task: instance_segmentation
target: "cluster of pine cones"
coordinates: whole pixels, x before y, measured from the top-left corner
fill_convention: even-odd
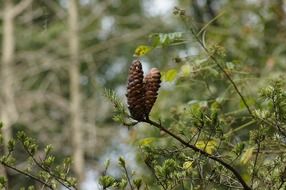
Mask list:
[[[131,65],[129,69],[128,83],[127,88],[127,95],[126,93],[128,106],[131,115],[135,120],[141,121],[148,118],[150,112],[157,98],[158,92],[160,87],[161,79],[160,81],[161,76],[160,71],[156,68],[152,68],[149,72],[144,78],[141,61],[137,60],[134,60]]]

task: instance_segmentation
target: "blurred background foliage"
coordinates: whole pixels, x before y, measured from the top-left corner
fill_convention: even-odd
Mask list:
[[[103,95],[103,89],[114,89],[124,102],[128,69],[136,49],[139,45],[154,46],[152,50],[140,58],[145,72],[152,67],[157,67],[163,72],[163,81],[157,102],[150,117],[172,125],[177,117],[190,117],[181,113],[192,105],[210,107],[217,103],[228,127],[237,127],[251,120],[243,104],[223,74],[208,58],[190,32],[189,23],[193,23],[204,39],[207,47],[218,53],[219,60],[244,94],[249,105],[254,106],[259,104],[258,91],[269,80],[285,73],[286,45],[286,2],[282,0],[245,0],[241,1],[225,0],[212,1],[208,0],[154,0],[139,1],[127,0],[78,0],[80,52],[80,90],[82,97],[81,107],[83,119],[80,127],[83,133],[83,143],[86,166],[86,184],[93,184],[104,169],[103,162],[107,159],[116,160],[122,154],[139,173],[146,170],[135,161],[143,159],[136,150],[144,138],[153,137],[163,144],[167,143],[156,138],[163,134],[142,125],[128,130],[112,120],[112,106]],[[46,144],[52,144],[58,156],[66,156],[72,154],[69,108],[70,95],[69,90],[70,81],[68,74],[69,63],[67,11],[68,0],[34,0],[25,11],[15,18],[15,38],[16,50],[12,67],[14,82],[13,86],[17,117],[12,126],[14,136],[18,130],[23,130],[39,141],[42,147]],[[248,139],[249,128],[238,132],[235,141],[239,142],[243,139]],[[3,23],[0,19],[0,40],[2,44]],[[0,15],[3,16],[4,2],[0,1]],[[12,172],[9,176],[12,181],[20,182]],[[189,22],[185,22],[179,14],[188,15]],[[173,33],[174,37],[167,38],[163,33]],[[20,3],[20,0],[14,0],[14,4]],[[233,113],[238,114],[234,118]],[[21,178],[23,185],[25,180]],[[232,129],[222,129],[228,131]]]

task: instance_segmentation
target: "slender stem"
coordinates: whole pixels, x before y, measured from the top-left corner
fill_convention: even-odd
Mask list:
[[[163,131],[169,135],[171,136],[182,144],[188,147],[194,151],[199,153],[219,163],[224,166],[227,170],[231,171],[237,179],[241,184],[245,190],[251,190],[251,189],[247,184],[242,177],[235,168],[230,165],[221,159],[210,154],[206,152],[187,142],[180,137],[170,131],[164,127],[160,124],[153,121],[149,119],[147,119],[142,122],[145,122]]]
[[[2,162],[1,163],[2,165],[15,171],[28,177],[42,184],[50,189],[54,190],[53,189],[53,187],[49,184],[35,176],[32,175],[17,168],[7,164],[8,163]]]
[[[256,170],[256,166],[257,164],[258,158],[260,151],[260,142],[258,142],[257,144],[258,148],[257,146],[257,151],[255,155],[255,159],[252,173],[251,182],[251,188],[253,188],[255,174]]]
[[[254,120],[252,120],[248,122],[232,130],[224,135],[224,137],[229,138],[227,137],[231,137],[229,136],[236,132],[245,128],[257,122]]]
[[[128,182],[129,185],[131,190],[134,190],[132,185],[131,182],[130,178],[129,177],[127,169],[125,165],[123,165],[124,170],[127,178]]]
[[[194,143],[194,145],[196,145],[200,137],[202,130],[202,126],[200,129],[199,127],[199,132],[196,139]]]
[[[182,190],[185,190],[184,183],[184,181],[181,182]]]
[[[220,64],[216,58],[212,55],[204,44],[195,32],[192,25],[192,27],[190,28],[189,28],[192,34],[196,39],[197,41],[203,49],[208,55],[212,60],[224,74],[230,82],[234,88],[237,93],[240,97],[243,103],[247,109],[250,115],[254,118],[254,116],[251,110],[244,97],[238,88],[236,84],[230,76]]]

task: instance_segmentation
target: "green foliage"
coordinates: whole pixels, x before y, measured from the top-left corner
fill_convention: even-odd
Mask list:
[[[163,81],[170,82],[174,81],[177,75],[177,70],[175,69],[171,69],[166,72],[162,74],[162,77]]]
[[[142,184],[142,179],[135,179],[134,178],[133,183],[135,186],[137,190],[139,190],[141,188]]]
[[[0,187],[1,189],[5,189],[5,188],[7,184],[7,180],[4,176],[0,176]]]
[[[107,97],[112,103],[115,109],[114,108],[114,112],[115,112],[113,117],[114,121],[115,121],[119,122],[124,123],[127,113],[127,111],[124,105],[120,99],[119,99],[114,91],[106,89],[105,92],[105,97]]]
[[[135,51],[134,55],[138,57],[142,56],[146,54],[153,49],[152,48],[152,47],[145,45],[139,45],[135,50]]]
[[[137,178],[131,179],[134,177],[135,173],[134,173],[130,176],[129,172],[128,172],[125,159],[122,157],[121,156],[118,160],[118,163],[123,172],[123,175],[116,179],[114,177],[107,175],[107,171],[109,166],[110,166],[110,162],[108,159],[105,164],[105,169],[102,176],[99,178],[99,182],[103,189],[105,189],[113,187],[114,189],[127,190],[129,185],[129,187],[130,189],[134,189],[134,187],[138,190],[142,187],[143,183],[143,179],[141,178]]]
[[[116,181],[113,177],[109,176],[101,176],[99,180],[99,182],[102,186],[104,190],[105,189],[114,185]]]
[[[152,43],[152,47],[158,47],[162,46],[162,47],[171,45],[172,44],[179,43],[177,42],[182,42],[183,38],[183,33],[181,32],[175,32],[171,33],[155,33],[150,35],[149,38],[151,39]]]
[[[145,122],[152,126],[160,129],[162,134],[160,134],[161,140],[156,140],[159,134],[153,134],[154,137],[144,136],[139,142],[139,147],[144,156],[144,161],[155,179],[157,185],[164,189],[223,189],[227,188],[238,189],[242,187],[246,189],[279,189],[285,186],[283,179],[285,164],[285,109],[286,101],[283,79],[274,80],[268,87],[263,87],[258,97],[258,88],[254,88],[253,98],[246,97],[241,84],[233,79],[241,79],[244,73],[241,66],[237,61],[229,59],[227,49],[215,43],[209,45],[205,36],[195,35],[201,33],[194,24],[190,23],[184,12],[181,16],[184,23],[188,26],[191,33],[203,52],[191,57],[177,58],[176,62],[180,64],[179,68],[170,69],[163,73],[163,82],[173,82],[173,88],[168,95],[174,100],[179,100],[172,109],[160,110],[160,115],[164,118],[158,123],[151,120]],[[177,40],[187,44],[187,40],[183,40],[181,35],[155,34],[153,41],[153,47],[164,47],[176,44]],[[189,92],[196,88],[191,88],[190,84],[196,87],[205,84],[204,88],[208,90],[203,96],[195,92]],[[126,162],[120,157],[120,165],[125,169]],[[186,98],[182,102],[182,98],[176,99],[176,93]],[[197,96],[188,96],[189,93],[198,94]],[[271,158],[266,154],[271,151]],[[266,171],[274,171],[273,175]],[[176,15],[180,12],[177,8]],[[193,81],[200,84],[196,85]],[[228,176],[228,179],[223,176]]]
[[[60,185],[64,186],[68,189],[76,189],[76,185],[77,183],[76,179],[70,176],[71,158],[66,158],[60,163],[56,163],[56,157],[51,154],[52,149],[53,149],[51,145],[47,145],[44,151],[45,153],[43,157],[37,159],[36,155],[39,152],[38,145],[35,139],[27,136],[23,131],[18,131],[16,139],[11,139],[8,141],[7,148],[8,152],[1,157],[0,161],[3,166],[11,169],[33,180],[50,189],[57,189]],[[25,157],[28,164],[25,168],[18,168],[16,165],[17,161],[24,158]],[[22,153],[20,158],[16,157],[16,152],[20,151],[18,146],[21,146],[24,152],[25,156]],[[0,182],[2,188],[8,183],[5,177],[1,177]],[[34,189],[34,186],[30,186],[26,189]],[[2,142],[0,146],[5,146]],[[31,162],[27,161],[30,160]]]
[[[184,43],[183,34],[182,32],[174,32],[172,33],[155,33],[150,35],[149,38],[151,42],[151,46],[145,45],[140,45],[136,47],[134,55],[138,57],[145,55],[151,51],[155,48],[168,47],[166,46],[175,45],[180,43]]]

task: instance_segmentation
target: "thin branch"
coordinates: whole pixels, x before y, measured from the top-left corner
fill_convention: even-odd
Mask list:
[[[151,171],[152,173],[155,177],[158,182],[162,187],[164,190],[167,190],[167,187],[165,187],[161,180],[159,178],[156,174],[155,170],[149,162],[145,160],[145,162],[144,162]]]
[[[213,61],[224,74],[230,82],[234,88],[237,93],[240,97],[243,103],[247,109],[249,113],[253,118],[254,116],[251,110],[244,97],[238,88],[236,84],[230,76],[225,70],[219,63],[215,57],[211,54],[210,53],[209,51],[198,37],[197,34],[196,36],[194,32],[191,28],[191,30],[193,34],[197,40],[198,42],[204,50],[210,57]]]
[[[244,97],[238,88],[236,84],[230,76],[226,71],[220,64],[214,55],[212,55],[204,44],[199,37],[200,32],[198,33],[195,32],[193,28],[193,26],[192,26],[188,29],[190,30],[192,34],[203,49],[223,73],[225,75],[232,85],[237,93],[240,97],[243,103],[247,109],[250,115],[254,118],[255,118],[251,110]],[[186,22],[184,23],[187,25],[189,25]]]
[[[238,127],[237,127],[234,129],[230,131],[224,135],[227,139],[228,138],[234,133],[247,127],[257,122],[254,120],[250,120],[250,121]]]
[[[255,159],[252,173],[251,180],[251,188],[253,188],[255,174],[256,172],[256,167],[258,159],[258,157],[260,153],[260,142],[258,142],[257,145],[258,146],[257,149],[255,156]]]
[[[197,137],[194,143],[194,145],[196,145],[200,137],[202,131],[202,127],[200,127],[199,130]]]
[[[127,169],[125,165],[123,165],[124,170],[126,175],[127,181],[128,179],[128,183],[129,185],[131,190],[135,190],[134,189],[131,183],[130,177],[129,177]]]
[[[147,123],[163,131],[169,135],[171,136],[182,144],[188,147],[194,151],[199,153],[210,159],[211,159],[219,163],[223,166],[228,170],[232,172],[237,179],[241,184],[245,190],[251,190],[251,187],[249,187],[237,170],[233,167],[224,161],[217,157],[210,154],[187,142],[180,137],[170,131],[164,127],[160,124],[149,119],[148,119],[141,121]]]
[[[205,24],[202,28],[198,33],[199,36],[203,31],[205,31],[207,27],[215,21],[225,13],[227,11],[223,11],[220,13],[211,20],[206,24]]]
[[[77,188],[68,184],[68,185],[65,184],[67,181],[60,176],[56,175],[51,171],[47,168],[42,165],[42,164],[37,161],[33,155],[26,147],[22,141],[21,142],[21,143],[25,150],[32,159],[37,166],[41,169],[47,172],[48,173],[57,181],[66,188],[70,190],[72,189],[70,187],[74,188],[76,190]]]
[[[17,168],[7,164],[7,163],[1,161],[1,163],[2,165],[15,171],[28,177],[35,181],[36,181],[42,184],[50,189],[54,190],[53,189],[53,187],[49,184],[39,178],[36,177],[32,175]]]

